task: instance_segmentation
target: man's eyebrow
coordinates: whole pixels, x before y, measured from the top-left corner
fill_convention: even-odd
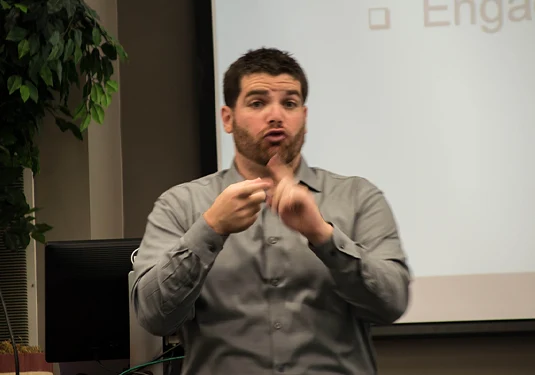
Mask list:
[[[301,97],[301,93],[297,90],[286,90],[286,94],[289,96],[295,95],[299,97]]]
[[[268,90],[262,90],[258,89],[256,90],[252,90],[248,92],[245,96],[245,98],[247,98],[251,96],[264,96],[268,94]]]
[[[256,89],[257,90],[252,90],[246,93],[245,98],[247,98],[253,96],[264,96],[269,94],[268,90]],[[286,95],[290,96],[295,95],[299,97],[301,97],[301,93],[297,90],[292,89],[290,90],[286,90]]]

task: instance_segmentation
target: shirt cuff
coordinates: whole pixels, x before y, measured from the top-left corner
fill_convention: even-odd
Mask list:
[[[332,223],[328,223],[333,227],[333,231],[332,235],[328,241],[320,245],[315,246],[309,243],[309,247],[329,269],[338,269],[340,270],[346,268],[348,263],[348,256],[354,259],[361,259],[360,247],[356,244],[336,226]]]
[[[184,235],[183,239],[185,245],[189,248],[191,252],[198,256],[201,262],[204,267],[210,267],[219,253],[222,249],[229,235],[220,235],[211,228],[205,220],[202,214]]]

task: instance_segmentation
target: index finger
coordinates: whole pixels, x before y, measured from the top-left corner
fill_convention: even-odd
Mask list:
[[[265,190],[269,189],[272,185],[271,181],[261,179],[257,179],[257,180],[248,181],[244,181],[247,182],[240,186],[239,190],[239,194],[247,196],[252,194],[260,190]]]
[[[275,154],[268,162],[267,166],[275,182],[277,183],[281,181],[285,178],[293,179],[293,170],[281,160],[279,155]]]

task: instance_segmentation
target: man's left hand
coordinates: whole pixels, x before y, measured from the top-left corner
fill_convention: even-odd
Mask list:
[[[305,236],[312,245],[318,245],[328,241],[332,234],[333,227],[324,220],[315,201],[313,196],[307,188],[297,183],[294,179],[294,175],[292,169],[281,161],[276,154],[267,165],[272,175],[275,185],[272,192],[267,201],[274,213],[277,213],[285,225]]]

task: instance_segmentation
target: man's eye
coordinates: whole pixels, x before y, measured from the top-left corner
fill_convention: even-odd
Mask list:
[[[250,103],[250,106],[254,108],[259,108],[264,104],[260,101],[254,101]]]
[[[293,101],[289,101],[285,102],[285,107],[289,108],[293,108],[297,107],[297,103]]]

